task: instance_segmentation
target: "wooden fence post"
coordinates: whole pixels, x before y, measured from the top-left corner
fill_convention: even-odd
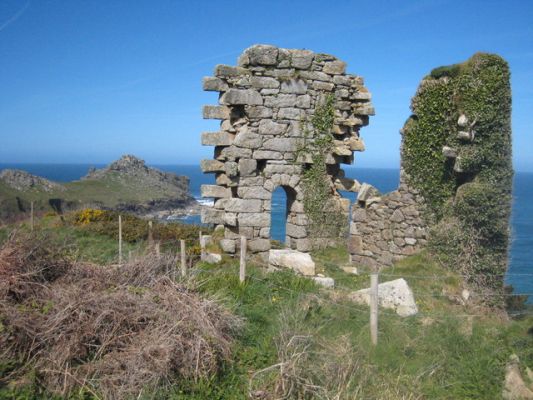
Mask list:
[[[152,233],[153,224],[151,220],[148,223],[148,246],[150,250],[151,251],[153,247],[153,231]]]
[[[185,240],[180,240],[181,254],[181,276],[184,277],[185,277],[187,273],[186,256],[186,245]]]
[[[373,272],[370,277],[371,277],[370,298],[370,325],[371,341],[374,346],[376,346],[378,341],[378,303],[379,299],[378,294],[378,272]]]
[[[160,242],[159,240],[155,242],[155,249],[156,257],[159,258],[160,258],[161,254],[160,246]]]
[[[242,284],[245,280],[246,264],[247,240],[245,236],[241,236],[240,257],[240,264],[239,279]]]
[[[30,221],[30,228],[33,233],[34,229],[34,201],[31,201],[30,206],[31,210]]]
[[[200,231],[199,237],[200,241],[201,253],[201,258],[200,258],[202,261],[205,260],[206,256],[206,242],[203,234]]]
[[[122,265],[122,223],[122,218],[120,214],[118,218],[119,230],[118,244],[119,250],[119,265]]]

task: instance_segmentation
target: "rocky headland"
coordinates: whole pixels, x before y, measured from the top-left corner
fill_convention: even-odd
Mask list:
[[[62,212],[85,207],[89,207],[122,211],[152,218],[165,219],[171,216],[180,216],[198,213],[200,207],[196,200],[189,194],[189,178],[160,170],[147,166],[144,161],[132,155],[124,155],[120,159],[101,169],[92,169],[78,181],[61,184],[23,171],[8,169],[0,171],[0,219],[7,220],[28,213],[32,200],[36,210],[42,212],[51,211]]]

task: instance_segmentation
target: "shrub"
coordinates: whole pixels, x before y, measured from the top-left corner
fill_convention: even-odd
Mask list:
[[[36,242],[34,237],[17,237],[10,239],[0,250],[0,365],[13,381],[30,369],[35,371],[36,385],[65,398],[77,392],[91,394],[98,398],[138,398],[147,392],[178,384],[183,380],[197,381],[210,379],[230,360],[233,338],[242,326],[242,321],[212,299],[202,296],[190,288],[187,282],[176,283],[171,278],[176,261],[171,257],[146,257],[118,268],[103,268],[87,264],[65,263],[49,257],[53,246],[42,239]]]

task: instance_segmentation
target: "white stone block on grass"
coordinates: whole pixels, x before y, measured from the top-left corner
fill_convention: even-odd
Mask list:
[[[312,278],[315,282],[317,284],[327,288],[333,288],[334,286],[334,279],[330,277],[323,277],[317,276]]]
[[[411,289],[403,278],[379,284],[378,287],[378,302],[381,307],[395,310],[397,314],[403,317],[415,315],[419,312]],[[348,296],[353,302],[370,305],[370,288],[354,291]]]
[[[289,268],[305,276],[315,276],[315,264],[310,255],[311,254],[289,249],[281,249],[279,250],[269,250],[269,265],[275,267]]]

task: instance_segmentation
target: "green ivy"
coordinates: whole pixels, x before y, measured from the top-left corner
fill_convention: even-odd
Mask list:
[[[448,265],[467,274],[471,283],[480,288],[503,291],[503,274],[506,270],[509,235],[508,229],[511,207],[512,170],[511,155],[511,129],[510,125],[511,107],[510,75],[507,63],[497,55],[478,53],[464,63],[435,69],[425,78],[412,102],[413,115],[404,126],[403,158],[409,184],[420,191],[427,203],[429,221],[434,224],[429,246],[438,257]],[[468,143],[458,139],[458,130],[469,129],[474,131],[474,139]],[[448,146],[456,150],[459,157],[455,160],[446,158],[442,153],[443,146]],[[457,124],[460,114],[466,115],[471,126],[460,128]],[[459,164],[462,172],[454,172],[454,162]]]
[[[333,127],[335,110],[334,106],[335,100],[334,95],[327,95],[322,103],[317,106],[310,120],[310,124],[305,121],[301,121],[304,131],[305,140],[296,153],[296,159],[304,159],[304,168],[302,186],[304,196],[303,203],[309,222],[308,228],[310,237],[315,238],[335,238],[341,235],[346,224],[346,219],[336,200],[335,195],[336,191],[327,172],[326,157],[331,153],[333,146],[333,137],[331,132]],[[305,164],[305,158],[310,158],[311,163]]]

